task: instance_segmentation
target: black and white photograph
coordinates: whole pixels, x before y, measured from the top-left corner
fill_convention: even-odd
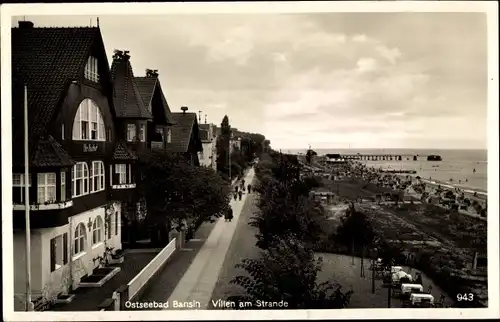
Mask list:
[[[273,319],[374,317],[395,318],[436,318],[499,317],[498,209],[498,4],[494,2],[389,1],[375,2],[349,2],[89,4],[2,5],[2,243],[4,319],[8,321]]]

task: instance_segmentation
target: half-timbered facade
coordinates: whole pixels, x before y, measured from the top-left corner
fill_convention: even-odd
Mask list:
[[[15,273],[14,278],[15,295],[22,297],[25,291],[25,206],[30,207],[31,246],[31,285],[34,298],[42,294],[52,294],[78,287],[81,277],[91,274],[98,263],[93,259],[104,254],[106,247],[121,250],[121,198],[112,198],[110,193],[114,185],[113,170],[117,141],[112,80],[101,34],[99,27],[37,28],[30,21],[22,21],[17,28],[12,29],[13,194],[14,256]],[[29,173],[28,182],[29,190],[28,201],[24,195],[25,179],[23,106],[26,102],[28,109]],[[26,85],[27,91],[27,101],[24,90]]]

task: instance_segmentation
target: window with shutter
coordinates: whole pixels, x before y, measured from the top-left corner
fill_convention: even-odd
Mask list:
[[[119,219],[118,212],[115,212],[115,235],[118,235],[118,229]]]
[[[51,272],[56,270],[56,248],[57,247],[55,238],[54,238],[50,240],[50,268]]]
[[[64,233],[63,236],[63,263],[64,265],[68,263],[68,233]]]

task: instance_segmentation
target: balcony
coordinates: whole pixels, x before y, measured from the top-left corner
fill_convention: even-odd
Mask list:
[[[115,201],[128,202],[133,202],[137,196],[136,193],[136,183],[125,183],[121,184],[112,184],[110,191],[110,199]]]
[[[165,146],[164,142],[156,141],[152,141],[151,144],[151,150],[154,151],[162,150],[166,147]]]
[[[71,200],[67,200],[69,201],[58,201],[48,202],[41,204],[32,204],[30,205],[30,209],[31,211],[44,210],[52,210],[65,209],[73,206],[73,201]],[[26,207],[25,204],[13,204],[13,210],[25,210]]]
[[[29,205],[30,215],[30,226],[32,229],[51,228],[63,226],[68,223],[68,217],[77,209],[74,209],[74,204],[73,200],[68,200],[66,201],[57,201],[31,204]],[[25,216],[26,204],[14,203],[13,206],[13,227],[16,229],[25,229]]]

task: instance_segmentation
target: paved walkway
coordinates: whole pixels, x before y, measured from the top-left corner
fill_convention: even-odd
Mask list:
[[[245,258],[253,259],[258,258],[261,251],[256,245],[257,240],[255,236],[258,232],[258,229],[249,225],[250,219],[258,209],[256,202],[260,196],[256,193],[248,196],[242,211],[240,215],[232,241],[221,268],[217,282],[212,293],[212,300],[209,304],[209,309],[223,309],[214,306],[212,301],[225,300],[230,296],[241,295],[245,295],[245,289],[238,285],[229,283],[237,276],[248,276],[248,272],[241,268],[236,268],[235,265],[241,263]],[[257,180],[255,178],[253,186]]]
[[[241,201],[237,200],[231,199],[230,204],[233,210],[233,220],[226,223],[223,217],[219,218],[210,234],[188,269],[168,299],[171,309],[174,302],[188,302],[195,301],[200,303],[202,309],[207,309],[216,283],[227,252],[231,243],[240,215],[248,194],[244,194]],[[254,177],[254,170],[252,167],[245,176],[245,182],[252,182]]]

